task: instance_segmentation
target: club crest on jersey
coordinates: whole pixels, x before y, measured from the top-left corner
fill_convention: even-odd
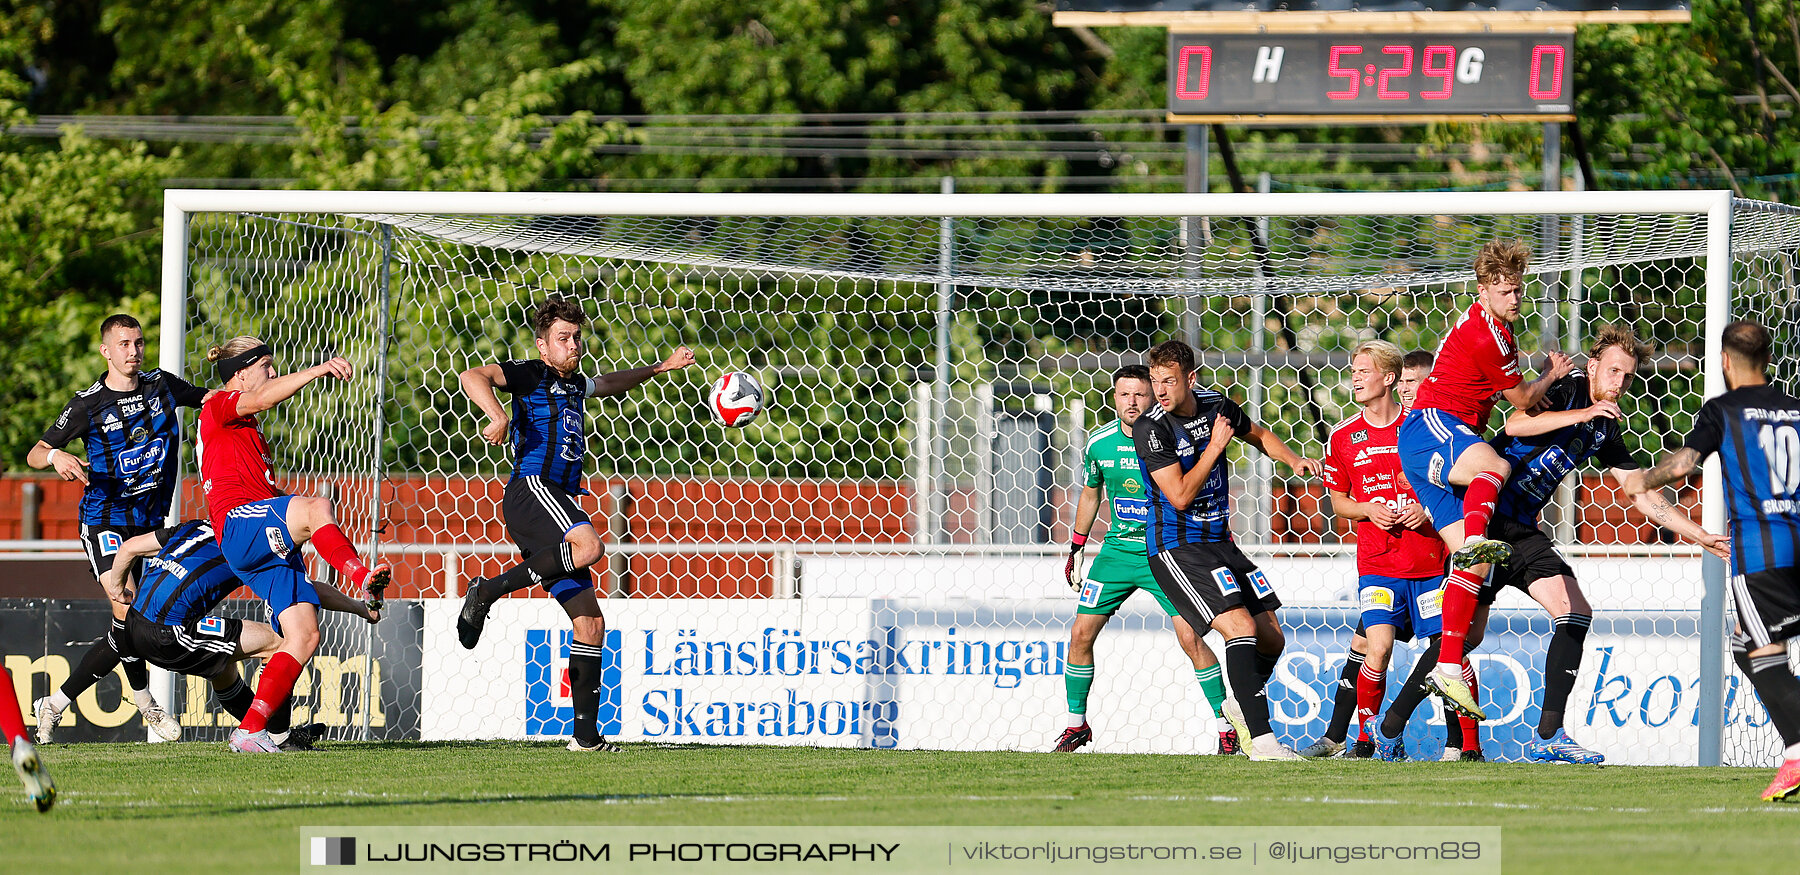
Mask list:
[[[205,616],[196,625],[196,632],[201,635],[205,635],[217,638],[222,637],[225,630],[225,620],[219,617]]]
[[[282,530],[276,526],[265,527],[265,533],[271,552],[280,558],[286,559],[289,555],[291,549]]]
[[[1238,593],[1240,589],[1235,577],[1229,568],[1217,568],[1212,571],[1212,575],[1222,594],[1231,594]]]
[[[122,544],[122,538],[119,533],[112,531],[101,531],[98,536],[97,540],[99,551],[102,556],[112,555],[118,551]]]

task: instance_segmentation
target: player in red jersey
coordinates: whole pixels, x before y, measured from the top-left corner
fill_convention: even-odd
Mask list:
[[[56,791],[49,775],[27,734],[23,717],[10,673],[0,667],[0,729],[9,744],[13,766],[23,782],[29,797],[39,812],[47,812],[54,803]]]
[[[199,422],[197,452],[209,514],[222,551],[235,574],[270,605],[273,629],[284,639],[280,649],[265,662],[252,706],[231,738],[230,747],[241,752],[279,752],[266,729],[267,717],[287,699],[301,670],[318,645],[318,597],[301,560],[301,545],[310,540],[320,555],[361,590],[370,608],[379,611],[392,570],[386,565],[366,566],[336,523],[330,502],[325,498],[284,495],[274,484],[271,453],[259,430],[256,415],[295,395],[305,385],[324,376],[349,381],[354,370],[341,356],[293,374],[277,375],[271,349],[258,338],[245,336],[209,350],[207,358],[214,363],[223,387],[203,404]]]
[[[1432,371],[1419,388],[1415,404],[1402,421],[1398,445],[1404,472],[1450,553],[1452,569],[1445,582],[1442,609],[1443,636],[1438,665],[1426,680],[1454,709],[1478,720],[1484,716],[1462,671],[1465,639],[1476,607],[1476,596],[1491,566],[1510,557],[1510,545],[1484,537],[1499,493],[1511,471],[1510,464],[1481,437],[1498,399],[1503,397],[1517,409],[1530,410],[1540,403],[1551,383],[1570,372],[1570,358],[1559,352],[1549,353],[1547,366],[1535,381],[1524,383],[1511,326],[1521,317],[1522,279],[1529,259],[1528,249],[1516,242],[1491,241],[1483,247],[1473,262],[1478,291],[1474,303],[1442,342]]]

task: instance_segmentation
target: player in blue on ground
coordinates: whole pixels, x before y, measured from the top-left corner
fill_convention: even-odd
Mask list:
[[[1073,525],[1073,540],[1064,578],[1080,597],[1072,629],[1064,676],[1069,715],[1067,726],[1053,750],[1067,753],[1091,742],[1093,735],[1086,716],[1095,666],[1094,643],[1102,628],[1132,594],[1140,589],[1150,594],[1171,620],[1179,643],[1216,718],[1221,717],[1225,694],[1222,673],[1216,656],[1170,602],[1152,576],[1145,552],[1145,533],[1149,503],[1131,429],[1153,403],[1148,369],[1141,365],[1127,365],[1113,374],[1113,406],[1118,418],[1096,430],[1088,441],[1082,460],[1083,487]],[[1081,574],[1081,555],[1098,512],[1103,487],[1112,512],[1103,544],[1084,581]],[[1234,729],[1219,731],[1218,754],[1239,754],[1240,744]]]
[[[540,358],[482,365],[461,373],[462,390],[489,419],[480,434],[492,444],[513,446],[516,467],[505,488],[501,515],[524,560],[496,577],[471,580],[457,622],[459,642],[469,650],[476,646],[493,602],[511,592],[539,584],[559,601],[573,626],[569,671],[574,726],[569,751],[620,751],[597,732],[605,625],[588,568],[603,556],[602,541],[576,497],[589,494],[583,485],[587,425],[584,404],[586,398],[622,394],[660,373],[686,368],[696,362],[692,350],[682,345],[662,363],[588,378],[579,372],[583,349],[581,332],[588,318],[576,302],[550,298],[538,307],[532,321]],[[497,398],[496,389],[512,394],[512,416]]]
[[[1265,574],[1234,544],[1230,527],[1230,502],[1225,451],[1234,435],[1302,475],[1315,475],[1322,469],[1318,460],[1300,457],[1277,436],[1253,422],[1243,408],[1216,391],[1194,388],[1197,374],[1193,349],[1181,341],[1168,341],[1149,351],[1148,363],[1157,404],[1134,425],[1134,443],[1151,489],[1146,542],[1152,572],[1165,595],[1195,630],[1214,629],[1226,639],[1224,666],[1234,698],[1226,701],[1225,714],[1255,760],[1300,760],[1299,756],[1282,744],[1271,728],[1265,685],[1278,663],[1286,640],[1274,612],[1282,604]]]
[[[1633,473],[1623,486],[1632,497],[1692,475],[1711,454],[1719,454],[1727,501],[1731,550],[1730,582],[1738,623],[1731,642],[1735,659],[1767,709],[1785,747],[1781,766],[1761,797],[1768,801],[1788,800],[1800,793],[1800,680],[1788,664],[1786,642],[1800,633],[1800,458],[1800,399],[1770,383],[1767,373],[1774,343],[1768,329],[1756,322],[1740,321],[1727,325],[1722,334],[1722,367],[1728,392],[1705,401],[1683,446],[1648,470]]]
[[[1605,756],[1576,743],[1564,728],[1564,710],[1579,670],[1593,611],[1568,564],[1539,525],[1540,514],[1565,478],[1589,459],[1596,459],[1621,484],[1640,468],[1623,441],[1620,401],[1649,350],[1628,327],[1606,325],[1595,335],[1585,367],[1560,378],[1549,387],[1539,408],[1514,412],[1492,444],[1511,464],[1512,476],[1500,494],[1486,536],[1512,545],[1511,557],[1498,565],[1478,594],[1478,606],[1468,640],[1470,650],[1480,643],[1492,603],[1503,588],[1516,587],[1542,606],[1552,618],[1553,631],[1544,662],[1545,683],[1536,737],[1526,746],[1529,759],[1548,762],[1601,763]],[[1728,539],[1708,532],[1672,508],[1660,490],[1637,494],[1633,503],[1644,515],[1723,558],[1730,556]]]
[[[114,314],[100,324],[101,351],[108,372],[74,397],[28,454],[26,463],[36,468],[52,467],[61,479],[85,483],[79,510],[81,537],[96,580],[113,568],[117,547],[125,540],[161,525],[169,511],[175,485],[180,442],[177,407],[199,407],[208,392],[157,369],[144,370],[145,342],[139,322],[128,314]],[[121,655],[126,612],[115,603],[113,620],[107,632],[90,647],[60,687],[33,703],[39,743],[48,743],[70,702],[122,664],[132,698],[150,728],[166,741],[180,738],[181,725],[153,700],[148,690],[148,672],[140,661]],[[84,442],[85,459],[63,449],[78,438]]]
[[[244,658],[269,659],[280,647],[283,639],[269,624],[207,615],[220,601],[243,585],[227,562],[209,522],[197,519],[131,538],[120,546],[119,554],[124,563],[145,557],[143,578],[134,596],[123,582],[117,566],[100,581],[115,602],[129,605],[126,633],[127,646],[133,654],[167,671],[210,679],[221,706],[241,721],[249,710],[255,694],[238,672],[237,661]],[[325,729],[322,723],[291,728],[291,696],[269,715],[267,730],[273,743],[282,751],[309,750]],[[312,581],[321,609],[354,614],[373,624],[381,618],[379,612],[325,583]]]

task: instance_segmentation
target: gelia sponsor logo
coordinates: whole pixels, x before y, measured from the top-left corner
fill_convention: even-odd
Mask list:
[[[1066,656],[1067,640],[963,638],[957,627],[913,629],[888,626],[878,628],[871,638],[810,639],[799,629],[768,627],[752,638],[705,638],[699,630],[643,630],[642,664],[645,677],[721,676],[920,675],[988,677],[997,689],[1015,689],[1029,676],[1061,676]],[[922,630],[937,633],[932,637],[913,637]]]
[[[532,736],[566,736],[572,733],[573,708],[571,700],[568,662],[573,631],[533,629],[526,632],[525,654],[526,698],[526,734]],[[602,686],[597,716],[598,731],[603,735],[618,735],[622,730],[621,631],[607,630],[603,644]]]

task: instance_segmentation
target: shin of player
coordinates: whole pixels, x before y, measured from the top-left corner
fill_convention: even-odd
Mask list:
[[[1151,489],[1146,544],[1152,571],[1165,594],[1196,631],[1213,628],[1227,640],[1223,663],[1234,697],[1225,704],[1225,713],[1240,735],[1247,737],[1252,760],[1299,760],[1270,729],[1265,685],[1278,662],[1286,640],[1273,612],[1281,603],[1267,577],[1233,542],[1230,530],[1230,505],[1225,450],[1234,435],[1304,476],[1318,473],[1319,462],[1299,456],[1274,434],[1254,423],[1241,407],[1219,393],[1194,387],[1196,370],[1193,350],[1181,341],[1169,341],[1151,350],[1148,360],[1156,406],[1134,426],[1134,445]]]
[[[269,716],[287,700],[302,669],[318,645],[318,601],[302,561],[301,546],[311,540],[319,555],[360,589],[372,608],[380,608],[392,571],[387,565],[366,566],[337,525],[329,502],[322,498],[285,495],[274,486],[271,451],[260,431],[257,416],[295,395],[308,384],[323,377],[350,380],[354,372],[346,359],[336,357],[311,368],[281,376],[276,370],[272,350],[258,338],[244,336],[208,351],[223,386],[201,408],[197,450],[210,519],[226,560],[237,577],[267,602],[283,644],[264,664],[253,704],[232,737],[231,746],[241,752],[277,752],[266,729]]]
[[[1089,691],[1095,674],[1094,641],[1110,617],[1140,588],[1150,594],[1172,621],[1178,641],[1216,718],[1221,716],[1225,697],[1222,671],[1212,651],[1169,601],[1152,575],[1145,551],[1145,527],[1148,511],[1147,496],[1133,441],[1133,426],[1153,403],[1148,369],[1141,365],[1128,365],[1113,374],[1113,404],[1118,419],[1096,430],[1089,440],[1083,458],[1084,485],[1073,524],[1073,539],[1064,580],[1080,595],[1076,618],[1072,625],[1064,677],[1069,723],[1053,749],[1060,752],[1074,751],[1093,740],[1087,718]],[[1084,581],[1080,558],[1099,509],[1103,487],[1112,511],[1102,547]],[[1218,751],[1223,754],[1238,753],[1239,743],[1234,730],[1221,730]]]
[[[1569,358],[1558,351],[1550,353],[1548,366],[1536,381],[1524,383],[1511,327],[1521,316],[1522,284],[1529,254],[1521,244],[1495,241],[1484,246],[1472,263],[1477,282],[1476,300],[1443,341],[1430,374],[1419,387],[1414,407],[1406,413],[1399,432],[1399,446],[1404,472],[1451,554],[1452,571],[1446,578],[1443,597],[1443,639],[1437,668],[1428,679],[1455,709],[1480,719],[1481,711],[1461,674],[1464,640],[1475,609],[1475,596],[1492,563],[1507,558],[1508,546],[1484,537],[1495,501],[1511,470],[1510,465],[1481,438],[1489,416],[1501,396],[1519,410],[1535,407],[1552,381],[1569,372]]]
[[[29,798],[40,813],[48,811],[54,805],[56,790],[41,758],[27,735],[23,717],[10,673],[0,667],[0,732],[6,739],[14,769],[23,783]]]
[[[143,369],[147,349],[140,323],[128,314],[114,314],[101,322],[100,351],[108,370],[98,381],[76,395],[26,457],[31,467],[51,467],[61,479],[85,483],[80,504],[81,536],[96,580],[112,568],[120,542],[161,525],[171,506],[180,438],[177,407],[199,407],[207,392],[158,369]],[[48,743],[70,702],[122,664],[133,699],[148,725],[165,741],[180,738],[180,723],[154,702],[148,691],[148,673],[142,662],[123,647],[125,608],[115,603],[111,627],[90,647],[61,686],[34,703],[39,743]],[[77,438],[84,443],[86,459],[66,450]]]
[[[502,512],[509,532],[524,560],[499,576],[471,581],[457,623],[459,642],[468,649],[476,647],[492,603],[508,593],[538,585],[556,597],[571,621],[573,633],[569,662],[573,723],[572,751],[618,751],[597,729],[605,622],[593,589],[590,567],[604,554],[601,540],[576,498],[589,494],[582,484],[586,451],[585,398],[623,394],[657,374],[690,366],[696,359],[685,345],[659,364],[587,378],[580,373],[586,315],[575,302],[552,298],[538,306],[532,321],[539,358],[481,365],[460,374],[461,389],[489,420],[480,433],[489,443],[514,447],[515,469],[505,488]],[[496,389],[512,394],[511,415],[498,399]]]
[[[1800,477],[1794,464],[1800,442],[1800,399],[1770,383],[1767,374],[1774,342],[1768,329],[1754,322],[1740,321],[1726,326],[1721,337],[1726,393],[1704,402],[1684,446],[1651,469],[1629,475],[1623,489],[1634,496],[1690,476],[1710,454],[1719,453],[1727,500],[1731,552],[1730,571],[1737,625],[1732,642],[1735,659],[1768,711],[1784,745],[1783,761],[1761,798],[1772,802],[1800,795],[1800,681],[1787,663],[1787,642],[1800,633]]]

